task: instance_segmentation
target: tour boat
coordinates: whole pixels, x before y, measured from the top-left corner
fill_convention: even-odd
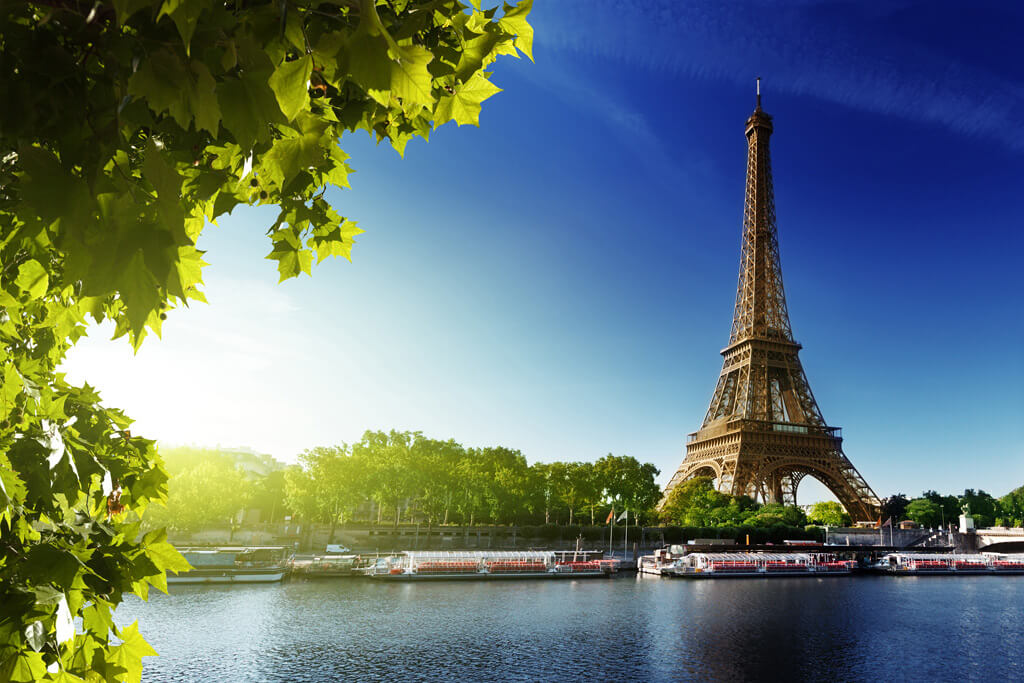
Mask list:
[[[177,573],[167,573],[167,584],[246,583],[272,583],[282,581],[287,571],[285,563],[286,547],[267,547],[201,548],[179,548],[179,551],[193,567],[190,571]]]
[[[818,577],[850,574],[856,562],[837,559],[835,555],[827,553],[758,553],[725,552],[721,553],[691,553],[679,558],[661,569],[661,575],[690,578],[762,577]]]
[[[556,551],[409,551],[398,555],[381,558],[364,572],[372,579],[391,581],[432,580],[487,580],[542,578],[576,578],[608,576],[618,571],[615,561],[590,558],[594,553],[577,553],[576,559],[570,559],[571,553],[560,553]]]
[[[933,554],[904,552],[888,553],[872,566],[873,571],[902,576],[917,575],[1024,574],[1024,555],[1009,555],[994,553],[970,554]]]

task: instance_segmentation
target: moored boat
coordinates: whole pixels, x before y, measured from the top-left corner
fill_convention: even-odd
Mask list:
[[[357,566],[361,563],[359,557],[351,555],[325,555],[302,559],[292,558],[288,564],[289,572],[294,576],[304,578],[334,578],[358,576]]]
[[[372,579],[391,581],[440,580],[490,580],[544,578],[579,578],[609,576],[617,571],[616,563],[597,559],[584,558],[571,559],[564,554],[553,551],[409,551],[398,555],[381,558],[365,572]]]
[[[286,548],[277,546],[267,547],[191,548],[178,548],[193,569],[187,572],[167,573],[167,584],[244,583],[272,583],[282,581],[287,572],[285,561]]]
[[[676,560],[660,572],[664,575],[688,578],[710,578],[743,577],[759,578],[784,576],[789,577],[807,576],[812,577],[847,575],[853,571],[854,562],[839,559],[832,553],[737,553],[690,553]]]
[[[1010,555],[993,553],[971,554],[935,554],[904,552],[888,553],[871,567],[877,572],[901,576],[924,575],[962,575],[1009,574],[1024,574],[1024,555]]]

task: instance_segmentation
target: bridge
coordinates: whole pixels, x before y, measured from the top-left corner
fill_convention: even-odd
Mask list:
[[[977,550],[981,552],[1000,552],[1011,553],[1024,552],[1024,528],[991,527],[976,529],[974,533]]]

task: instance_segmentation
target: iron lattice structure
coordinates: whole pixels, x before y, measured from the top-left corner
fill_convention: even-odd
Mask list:
[[[666,488],[664,501],[676,485],[695,476],[713,476],[720,491],[734,495],[747,495],[769,502],[795,504],[798,485],[809,474],[828,487],[855,520],[876,520],[881,502],[842,451],[841,429],[827,425],[813,395],[798,356],[801,345],[793,340],[781,273],[768,139],[773,131],[772,117],[761,110],[759,94],[757,107],[746,123],[748,156],[740,272],[731,332],[720,377],[702,426],[688,437],[685,458]]]

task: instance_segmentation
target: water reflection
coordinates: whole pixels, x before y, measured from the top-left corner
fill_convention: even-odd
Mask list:
[[[145,635],[162,655],[147,661],[144,681],[429,681],[740,680],[991,679],[1024,679],[1024,577],[906,577],[690,581],[626,576],[608,580],[383,584],[352,580],[259,586],[175,587],[171,595],[123,605],[116,616],[122,624],[139,618]]]

